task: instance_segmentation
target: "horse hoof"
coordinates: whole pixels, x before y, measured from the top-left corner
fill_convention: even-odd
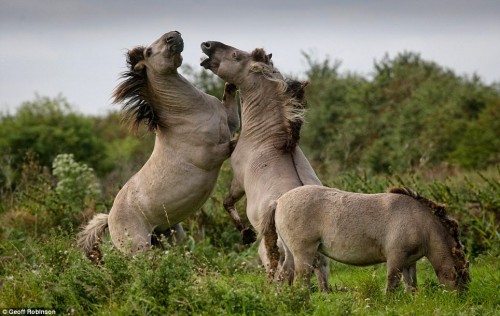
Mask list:
[[[242,238],[245,245],[251,244],[256,241],[256,235],[254,231],[249,228],[246,228],[241,231]]]

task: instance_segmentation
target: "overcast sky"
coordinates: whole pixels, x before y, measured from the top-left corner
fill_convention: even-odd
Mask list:
[[[387,52],[391,57],[406,50],[420,53],[423,58],[452,69],[458,74],[478,74],[485,83],[500,82],[500,0],[429,0],[407,1],[400,0],[366,1],[354,0],[264,1],[260,0],[230,1],[186,0],[182,1],[92,0],[56,0],[50,1],[0,0],[0,112],[13,112],[24,101],[34,100],[36,94],[52,97],[62,94],[80,113],[103,114],[118,107],[110,104],[110,95],[117,84],[119,74],[125,70],[125,51],[137,45],[148,45],[167,31],[176,30],[181,32],[185,42],[184,63],[200,69],[199,60],[202,55],[199,46],[202,41],[217,40],[244,50],[262,47],[273,54],[274,63],[283,73],[301,75],[307,67],[301,51],[312,53],[319,61],[327,57],[343,62],[340,71],[350,71],[369,76],[375,60],[380,60]]]

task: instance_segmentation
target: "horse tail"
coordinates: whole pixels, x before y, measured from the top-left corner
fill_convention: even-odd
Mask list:
[[[278,266],[280,256],[279,249],[277,244],[278,240],[278,235],[276,230],[275,219],[275,215],[277,203],[276,201],[273,201],[268,210],[261,219],[258,228],[260,236],[264,238],[265,246],[267,255],[270,262],[269,271],[269,277],[272,279],[276,270]]]
[[[99,244],[101,241],[101,237],[106,229],[108,228],[108,214],[96,214],[89,222],[86,226],[78,235],[78,239],[77,243],[79,247],[83,250],[88,258],[95,263],[100,263],[102,259],[102,255],[99,248]]]
[[[407,187],[402,187],[400,188],[391,188],[386,192],[390,193],[394,193],[406,195],[412,197],[423,205],[431,209],[434,215],[437,216],[440,221],[444,226],[448,230],[458,244],[458,225],[457,221],[448,217],[447,213],[447,209],[445,205],[437,203],[420,195],[420,194],[413,190]]]

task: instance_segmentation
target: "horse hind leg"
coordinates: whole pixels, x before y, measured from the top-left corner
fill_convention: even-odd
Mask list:
[[[116,247],[121,251],[130,255],[152,248],[152,241],[153,229],[147,225],[143,224],[141,221],[128,219],[128,223],[122,223],[125,221],[109,221],[109,228],[110,236],[115,247]]]
[[[293,256],[294,270],[294,284],[300,284],[306,288],[310,288],[310,283],[312,274],[315,268],[315,260],[318,253],[318,247],[319,245],[316,241],[304,239],[299,241],[298,238],[293,240],[287,239],[286,247],[288,247],[288,252]]]
[[[152,246],[162,248],[163,250],[164,246],[162,240],[162,236],[167,240],[168,244],[172,246],[183,240],[185,237],[185,233],[180,222],[171,227],[166,229],[162,230],[155,229],[151,238]]]
[[[294,266],[295,271],[294,272],[294,284],[298,283],[307,288],[310,288],[310,282],[313,270],[314,270],[314,263],[315,253],[307,251],[308,252],[304,252],[297,254],[296,252],[293,256]]]
[[[286,280],[288,280],[289,285],[292,285],[294,280],[294,260],[293,256],[289,250],[286,246],[287,245],[281,244],[283,245],[284,255],[284,259],[282,265],[279,267],[277,277],[277,281],[281,283],[282,282]]]

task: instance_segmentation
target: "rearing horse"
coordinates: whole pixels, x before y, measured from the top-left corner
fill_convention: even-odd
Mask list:
[[[226,84],[222,104],[218,99],[199,90],[176,71],[182,62],[183,40],[179,32],[173,31],[165,34],[147,47],[138,46],[127,53],[128,70],[122,75],[123,80],[114,91],[114,102],[124,102],[123,110],[135,128],[143,121],[156,133],[155,145],[150,158],[145,164],[123,187],[117,195],[109,214],[97,214],[79,235],[78,243],[88,255],[100,255],[96,246],[105,229],[109,228],[112,241],[115,246],[126,253],[133,253],[152,246],[152,234],[170,234],[171,229],[175,228],[178,238],[183,232],[179,223],[200,208],[210,196],[216,183],[221,165],[231,154],[231,134],[240,127],[234,86]]]
[[[261,218],[275,207],[275,202],[281,195],[294,188],[307,184],[322,185],[305,156],[297,144],[305,106],[304,91],[305,83],[294,81],[285,81],[280,73],[271,63],[271,55],[267,55],[263,49],[256,49],[251,53],[245,52],[219,42],[202,42],[201,49],[209,57],[202,61],[201,65],[226,81],[236,85],[239,89],[242,103],[242,128],[237,144],[231,158],[232,169],[234,174],[229,194],[224,201],[224,206],[240,229],[242,228],[241,221],[234,205],[243,195],[247,194],[247,216],[253,227],[257,228]],[[274,246],[270,244],[277,231],[269,231],[267,235],[259,231],[263,239],[259,248],[259,254],[268,271],[277,264],[280,258],[273,251],[265,252]],[[328,268],[326,260],[322,260],[318,270],[319,287],[323,290],[328,290]]]

